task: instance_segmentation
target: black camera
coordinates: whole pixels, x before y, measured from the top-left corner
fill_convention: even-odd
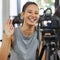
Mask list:
[[[54,48],[54,51],[53,52],[57,50],[55,49],[58,49],[60,45],[58,45],[59,41],[59,39],[57,35],[56,30],[59,30],[60,28],[60,18],[58,16],[52,15],[52,11],[51,8],[46,8],[48,9],[44,10],[44,14],[40,16],[39,21],[41,30],[42,29],[43,29],[42,32],[42,36],[43,44],[47,45],[48,44],[49,44],[48,48],[49,46],[51,50],[50,50],[51,52],[53,47]],[[59,31],[58,33],[60,33]],[[51,45],[51,43],[52,43],[52,44]],[[54,45],[55,46],[53,46],[53,45]]]
[[[57,16],[52,15],[52,11],[51,8],[47,8],[46,11],[45,9],[43,15],[40,16],[39,21],[39,23],[42,25],[40,27],[44,29],[60,29],[60,18]]]

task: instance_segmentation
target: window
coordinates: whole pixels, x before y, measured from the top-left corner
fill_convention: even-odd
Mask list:
[[[21,1],[21,5],[20,8],[21,6],[20,12],[22,12],[22,9],[23,5],[29,0],[21,0],[20,3]]]
[[[17,0],[10,0],[10,16],[17,16]]]
[[[55,0],[35,0],[39,6],[39,7],[44,9],[44,10],[48,8],[51,8],[52,9],[52,13],[56,12],[55,11],[55,7],[54,6]]]

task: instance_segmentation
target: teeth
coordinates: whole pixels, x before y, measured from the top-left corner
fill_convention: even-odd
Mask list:
[[[29,19],[32,23],[33,22],[36,20],[33,18],[29,17]]]
[[[30,21],[34,22],[34,19],[30,19]]]

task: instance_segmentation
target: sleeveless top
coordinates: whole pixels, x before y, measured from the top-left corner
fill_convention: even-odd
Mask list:
[[[15,30],[14,33],[14,42],[12,46],[10,54],[11,54],[10,59],[11,60],[35,60],[36,58],[36,51],[39,46],[39,43],[37,39],[37,32],[35,30],[30,36],[26,37],[22,34],[22,33],[20,29],[20,27],[13,29]]]

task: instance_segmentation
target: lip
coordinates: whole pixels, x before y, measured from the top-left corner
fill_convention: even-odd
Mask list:
[[[28,17],[28,20],[32,22],[35,22],[36,20],[36,18],[34,18]]]

